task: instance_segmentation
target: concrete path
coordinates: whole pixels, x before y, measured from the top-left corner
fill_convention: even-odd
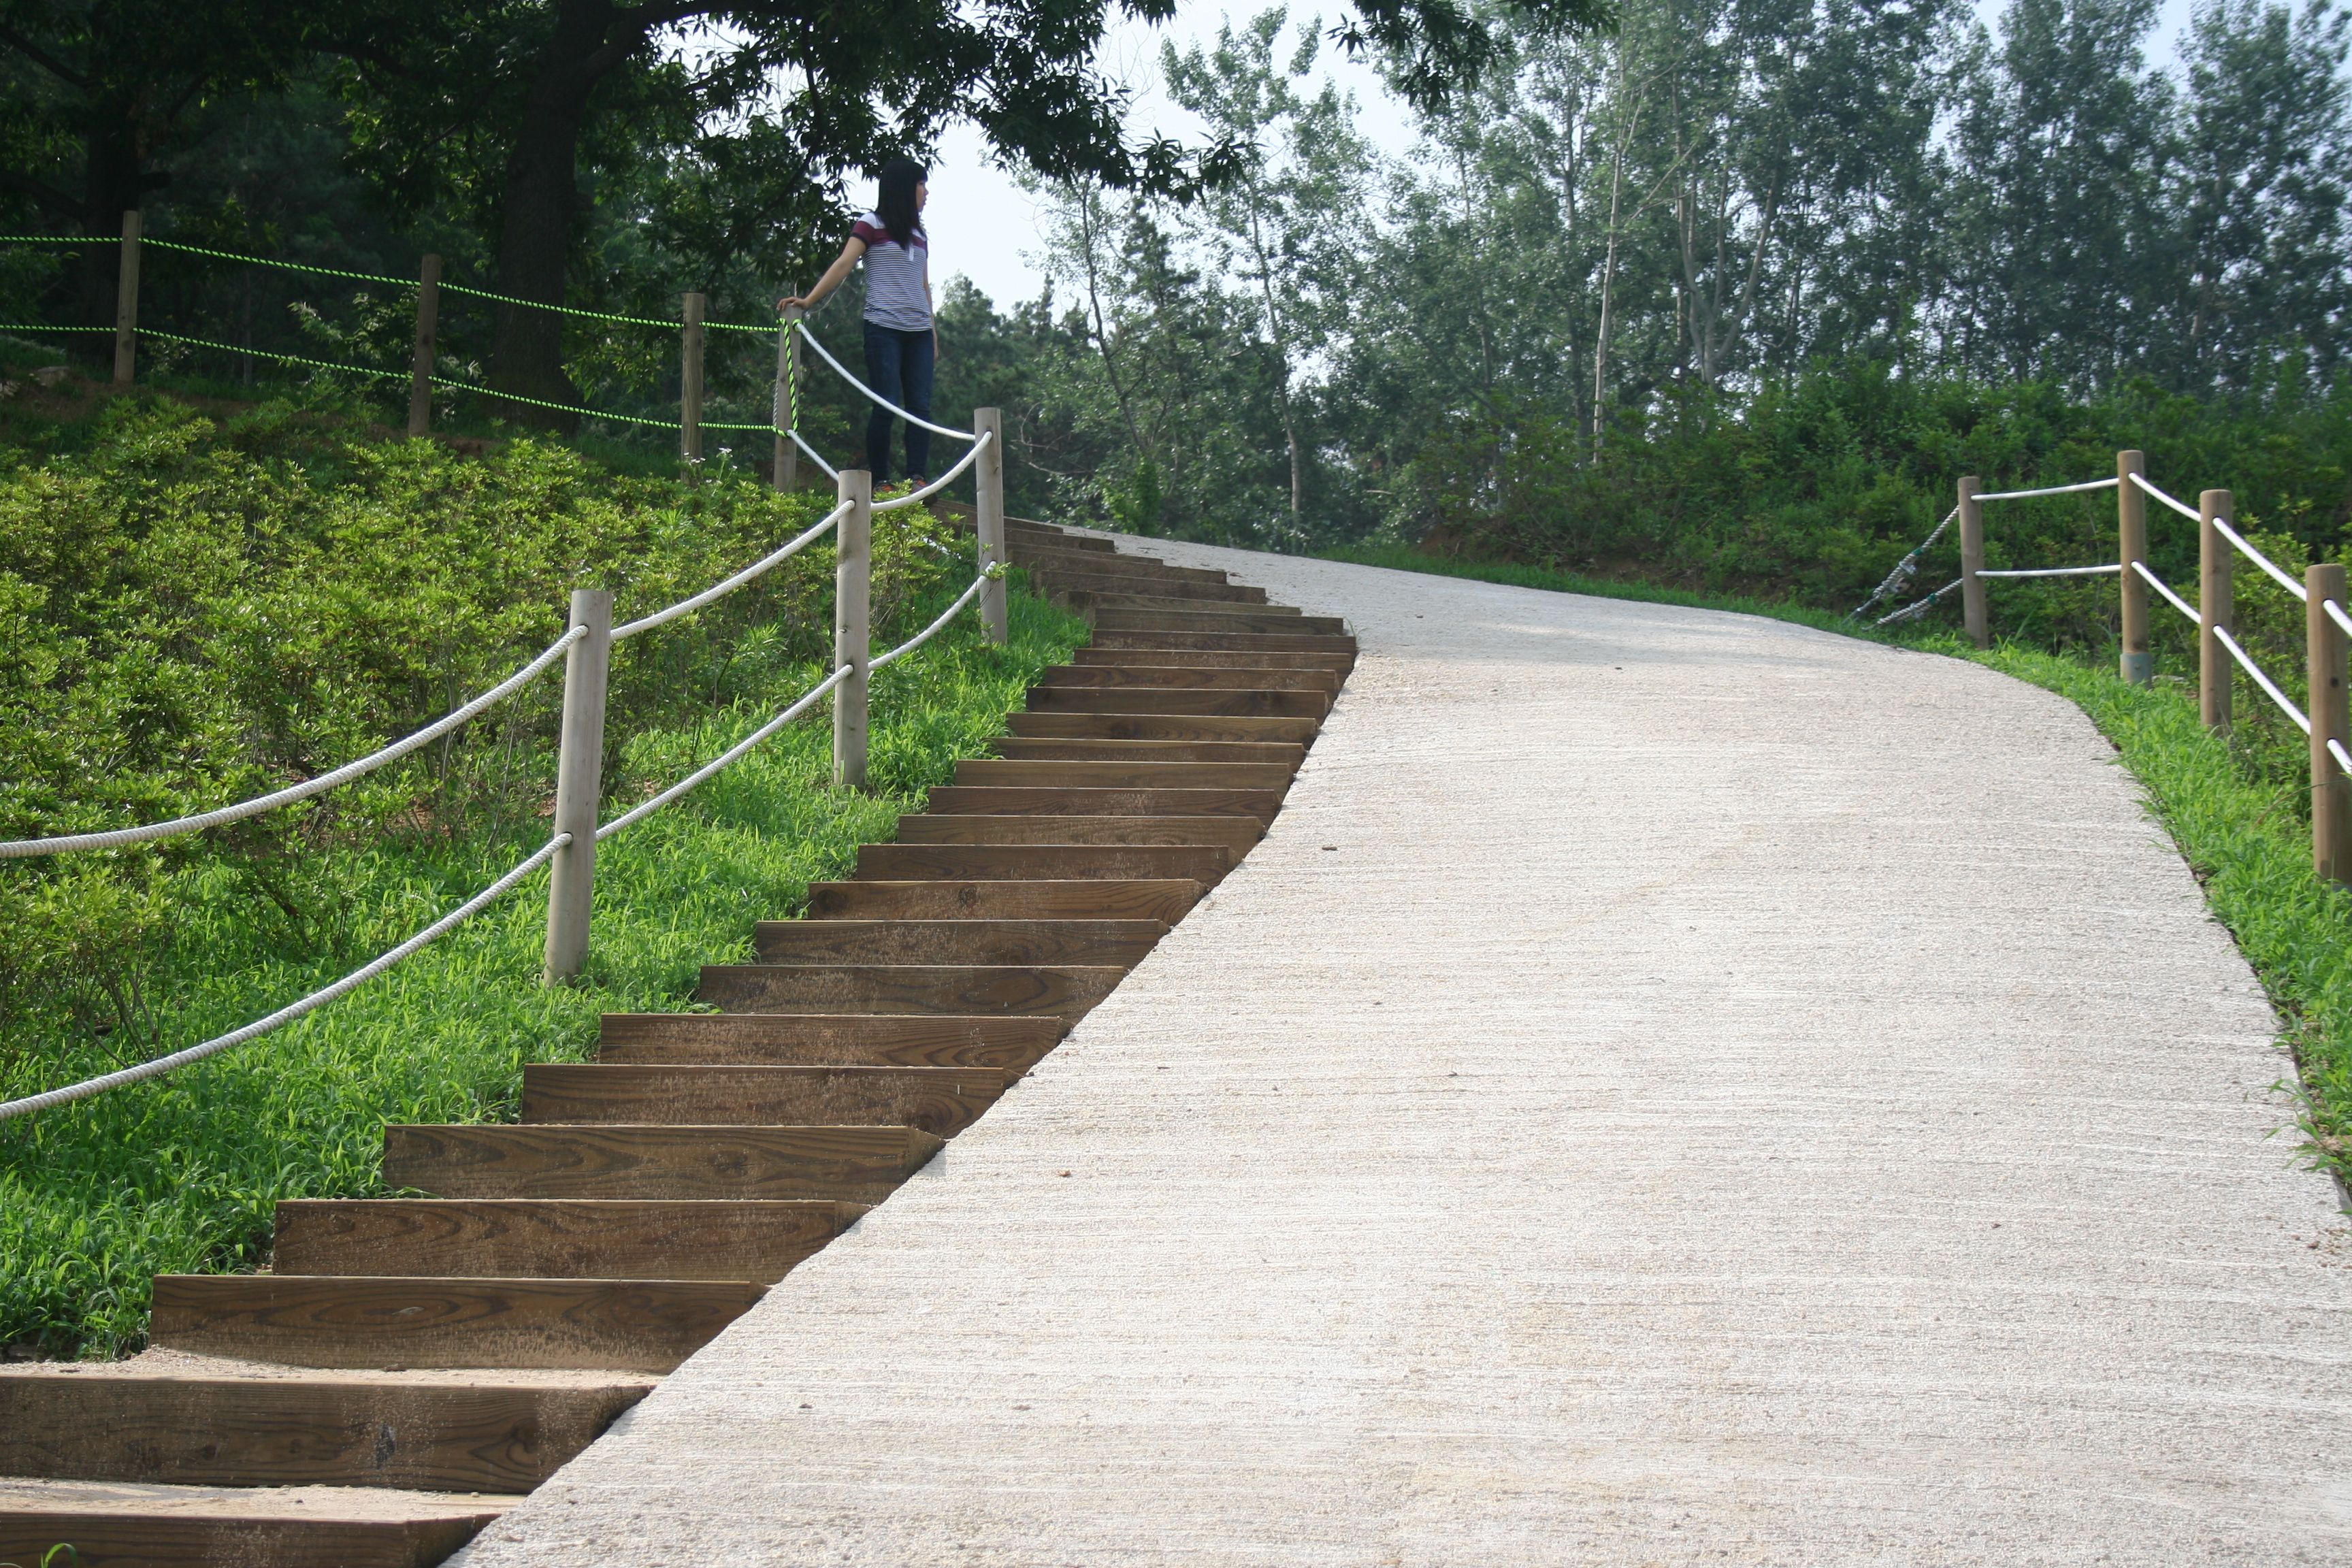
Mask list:
[[[2272,1017],[2251,973],[2092,725],[2061,700],[1975,667],[1752,619],[1174,545],[1168,559],[1226,567],[1294,605],[1352,618],[1365,655],[1267,841],[1036,1073],[901,1194],[798,1272],[462,1559],[471,1568],[817,1563],[919,1568],[1300,1565],[2340,1563],[2352,1560],[2352,1260],[2329,1184],[2292,1169]]]

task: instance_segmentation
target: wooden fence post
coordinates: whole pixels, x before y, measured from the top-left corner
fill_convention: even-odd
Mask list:
[[[689,291],[684,295],[683,316],[684,323],[681,392],[681,451],[688,464],[698,464],[703,457],[701,421],[703,401],[704,293]]]
[[[2231,521],[2233,501],[2229,490],[2207,490],[2200,496],[2200,719],[2208,728],[2226,732],[2231,725],[2233,660],[2216,635],[2217,630],[2234,631],[2231,547],[2214,526],[2215,520]]]
[[[1981,486],[1978,476],[1962,477],[1958,483],[1958,506],[1960,540],[1964,626],[1969,638],[1979,648],[1990,647],[1989,618],[1984,581],[1979,575],[1985,562],[1981,504],[1976,498]]]
[[[834,780],[836,788],[863,788],[866,783],[868,739],[870,537],[872,478],[868,470],[848,469],[839,473],[836,500],[851,504],[836,529],[835,669],[847,665],[854,670],[834,692]]]
[[[588,627],[588,634],[567,650],[559,755],[559,776],[551,833],[571,833],[572,840],[552,857],[544,980],[550,985],[577,978],[589,947],[596,832],[601,805],[601,772],[611,643],[613,594],[606,590],[580,589],[571,595],[569,626]]]
[[[2324,606],[2329,600],[2345,610],[2347,571],[2340,563],[2308,566],[2305,573],[2308,678],[2309,753],[2312,780],[2313,856],[2315,872],[2323,880],[2352,884],[2352,787],[2327,742],[2352,749],[2352,710],[2347,709],[2347,638]]]
[[[429,434],[432,377],[436,363],[438,289],[441,271],[441,258],[436,254],[425,254],[422,259],[419,293],[416,310],[415,347],[407,434],[413,439]]]
[[[1000,408],[974,409],[975,436],[990,437],[986,447],[975,460],[975,509],[979,559],[983,568],[1009,563],[1004,534],[1003,436],[1003,423]],[[1002,646],[1010,642],[1005,583],[1000,578],[989,581],[981,590],[980,604],[985,635],[991,642]]]
[[[797,428],[797,372],[799,358],[797,324],[805,313],[802,307],[793,306],[784,309],[779,337],[776,377],[772,421],[776,430],[772,473],[773,489],[786,492],[797,488],[798,447],[789,433]]]
[[[136,208],[123,213],[118,281],[118,295],[113,378],[116,386],[129,386],[134,379],[140,274],[141,213]]]
[[[2147,586],[2134,566],[2145,562],[2147,554],[2146,496],[2132,479],[2146,472],[2144,453],[2135,449],[2117,453],[2119,559],[2122,564],[2120,595],[2121,678],[2129,684],[2148,685],[2153,679],[2153,662],[2149,641]]]

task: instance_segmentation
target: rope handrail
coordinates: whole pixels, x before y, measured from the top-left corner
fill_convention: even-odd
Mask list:
[[[2134,571],[2167,601],[2194,624],[2201,625],[2202,619],[2200,613],[2181,598],[2178,594],[2142,562],[2135,561],[2132,564]]]
[[[2216,531],[2236,549],[2290,593],[2299,602],[2307,602],[2307,593],[2304,585],[2254,548],[2225,521],[2217,517],[2212,521]]]
[[[1887,575],[1866,600],[1847,615],[1847,619],[1857,618],[1875,605],[1898,591],[1916,573],[1919,560],[1940,538],[1959,513],[1956,505],[1934,529],[1926,541],[1899,559]]]
[[[2134,471],[2129,477],[2134,484],[2145,493],[2189,519],[2201,521],[2201,514],[2197,508],[2191,507],[2173,497],[2150,482],[2141,474]]]
[[[992,432],[980,435],[962,458],[940,477],[920,489],[901,497],[873,504],[872,510],[877,513],[912,506],[940,491],[975,461],[993,437]]]
[[[946,610],[916,637],[871,660],[869,669],[879,669],[920,647],[946,626],[980,594],[988,583],[1001,576],[1001,571],[992,569],[982,571]]]
[[[1952,583],[1874,623],[1874,626],[1881,627],[1922,616],[1946,595],[1960,588],[1965,579],[1955,579]]]
[[[320,794],[379,768],[456,729],[541,674],[588,632],[584,626],[574,626],[514,675],[433,723],[374,752],[313,779],[271,794],[212,811],[137,827],[87,834],[0,843],[0,858],[115,847],[203,829],[249,817]]]
[[[975,440],[976,433],[942,426],[919,417],[882,397],[852,374],[813,336],[803,321],[793,324],[799,333],[819,355],[845,380],[871,401],[913,424],[937,434],[968,441]]]
[[[761,576],[835,527],[850,510],[850,503],[844,503],[778,550],[715,585],[664,609],[614,628],[609,636],[616,642],[666,624],[713,602]]]
[[[175,241],[142,236],[137,242],[142,247],[149,246],[247,264],[386,284],[398,288],[415,289],[420,285],[417,278],[400,279],[218,250]]]
[[[263,1036],[328,1004],[404,961],[504,894],[572,839],[569,833],[558,834],[479,893],[405,942],[325,987],[236,1030],[170,1055],[74,1084],[0,1104],[0,1121],[90,1096],[109,1089],[151,1079]]]
[[[2348,616],[2345,608],[2335,600],[2322,600],[2323,612],[2348,635],[2352,637],[2352,616]]]
[[[1998,570],[1979,569],[1975,574],[1981,578],[2035,578],[2119,574],[2124,569],[2120,563],[2100,565],[2037,569],[2007,569]]]
[[[1974,497],[1979,502],[2034,498],[2091,491],[2117,487],[2121,482],[2119,478],[2109,478],[2085,482],[2005,492],[1981,493]]]
[[[803,454],[807,456],[830,479],[839,481],[839,471],[827,462],[800,434],[796,427],[785,432]]]
[[[2326,748],[2337,765],[2348,773],[2352,773],[2352,753],[2347,752],[2343,742],[2331,736],[2326,742]]]
[[[2311,731],[2311,721],[2264,673],[2227,628],[2216,626],[2212,630],[2215,637],[2244,669],[2249,676],[2307,736]]]
[[[683,780],[595,830],[594,838],[600,843],[685,795],[750,752],[832,691],[856,671],[853,666],[842,665],[819,684],[752,734]]]

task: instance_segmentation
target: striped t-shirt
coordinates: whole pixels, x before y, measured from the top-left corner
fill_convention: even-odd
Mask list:
[[[878,214],[869,213],[856,223],[852,236],[866,244],[864,261],[866,279],[866,320],[892,330],[910,331],[929,331],[933,325],[928,290],[928,239],[918,230],[910,250],[893,240]]]

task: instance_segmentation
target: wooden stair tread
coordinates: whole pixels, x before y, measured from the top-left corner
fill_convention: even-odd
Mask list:
[[[1251,652],[1226,651],[1214,648],[1161,648],[1136,646],[1088,646],[1073,650],[1072,661],[1078,666],[1152,667],[1321,670],[1344,678],[1352,668],[1354,656],[1345,653],[1292,652],[1272,649]]]
[[[1063,571],[1085,574],[1116,572],[1156,579],[1221,584],[1230,582],[1230,574],[1221,570],[1179,566],[1153,557],[1129,553],[1066,549],[1053,540],[1032,542],[1024,538],[1013,550],[1013,563],[1031,570]]]
[[[1031,711],[1049,711],[1232,717],[1292,717],[1320,721],[1329,711],[1334,695],[1320,691],[1257,689],[1195,690],[1078,686],[1033,687],[1027,696]]]
[[[1255,816],[1171,816],[988,815],[909,815],[899,819],[897,842],[903,844],[944,845],[1223,845],[1236,862],[1263,837],[1264,827]],[[1004,962],[1052,962],[1043,956]]]
[[[1244,762],[1279,764],[1295,772],[1304,763],[1306,746],[1293,742],[1125,740],[1005,736],[992,742],[998,753],[1009,760]]]
[[[1203,651],[1243,653],[1280,652],[1308,652],[1341,655],[1352,660],[1358,653],[1357,641],[1351,635],[1295,632],[1247,633],[1232,631],[1105,627],[1097,624],[1090,647],[1102,650]]]
[[[788,964],[706,965],[701,972],[697,998],[732,1009],[760,1012],[920,1013],[1043,1015],[1075,1020],[1108,996],[1128,972],[1119,966],[826,965]],[[875,1095],[893,1075],[956,1074],[965,1069],[881,1068],[833,1069],[782,1068],[752,1071],[874,1074]],[[854,1080],[843,1079],[839,1091],[850,1095]],[[845,1119],[845,1122],[866,1121],[866,1111]],[[822,1121],[813,1102],[808,1119]]]
[[[1319,719],[1236,715],[1183,715],[1058,711],[1008,714],[1007,726],[1014,738],[1265,742],[1308,745],[1319,731]]]
[[[1000,1099],[1008,1079],[1002,1069],[889,1066],[594,1064],[529,1064],[524,1069],[520,1120],[522,1125],[656,1124],[774,1126],[866,1124],[912,1127],[945,1139],[967,1128]],[[710,966],[704,971],[702,994],[713,1001],[800,991],[786,979],[794,966]],[[1066,1015],[1085,1010],[1069,999],[1081,984],[1034,987],[1057,1005],[1021,1009]],[[1095,1000],[1107,994],[1114,981],[1095,983]],[[839,971],[818,971],[819,989]]]
[[[1213,888],[1234,864],[1230,850],[1220,845],[897,845],[860,847],[857,865],[860,880],[878,883],[1012,881],[1054,883],[1092,879],[1116,882],[1185,880]],[[1037,802],[1036,815],[1061,815],[1072,808],[1066,792],[1039,792],[1057,798]],[[874,910],[825,909],[822,913],[841,918],[891,918]],[[950,912],[919,916],[907,910],[908,918],[958,918]],[[1166,815],[1201,815],[1190,806],[1171,809]]]
[[[1046,786],[1016,784],[954,784],[936,787],[928,795],[928,815],[1139,816],[1238,816],[1269,824],[1278,813],[1286,789],[1229,787]],[[861,849],[861,869],[865,864],[865,849]],[[913,847],[876,846],[869,848]]]
[[[296,1486],[374,1487],[432,1491],[527,1492],[588,1445],[654,1385],[644,1378],[505,1383],[433,1373],[367,1379],[313,1373],[262,1378],[131,1371],[101,1376],[95,1368],[77,1375],[32,1376],[0,1369],[0,1469],[14,1477],[220,1487]]]
[[[1286,793],[1296,771],[1281,763],[1248,763],[1089,760],[969,759],[955,764],[954,786],[971,786],[1073,788],[1249,790]]]
[[[34,1568],[54,1543],[69,1540],[77,1546],[79,1568],[428,1568],[440,1563],[523,1498],[507,1494],[463,1495],[359,1488],[225,1489],[118,1482],[0,1479],[0,1561]],[[66,1568],[77,1559],[60,1554],[55,1568]]]
[[[754,927],[754,948],[761,963],[1020,964],[1112,964],[1131,968],[1170,929],[1159,921],[760,921]],[[975,819],[965,817],[901,817],[901,842],[1003,842],[1018,840],[975,840],[908,837],[907,824],[934,822],[970,826]],[[1057,819],[1093,825],[1102,818]],[[1056,837],[1030,842],[1069,842]]]
[[[154,1344],[197,1352],[312,1367],[376,1367],[394,1363],[441,1368],[565,1367],[667,1373],[758,1300],[766,1287],[741,1281],[431,1277],[160,1275],[155,1278],[151,1337]]]
[[[1183,630],[1225,633],[1293,634],[1338,637],[1345,632],[1345,622],[1340,617],[1307,616],[1299,611],[1269,607],[1254,610],[1228,609],[1199,605],[1173,608],[1163,605],[1127,605],[1093,602],[1103,596],[1076,594],[1059,596],[1066,607],[1086,616],[1098,630]]]
[[[1127,557],[1115,557],[1095,571],[1080,571],[1059,565],[1031,564],[1030,570],[1038,587],[1050,595],[1083,593],[1122,598],[1135,595],[1150,605],[1173,602],[1253,605],[1269,608],[1265,589],[1248,585],[1199,581],[1123,570]]]
[[[398,1275],[746,1280],[770,1284],[831,1241],[872,1205],[828,1200],[432,1199],[286,1200],[277,1205],[273,1270],[299,1275]]]
[[[1296,606],[1270,603],[1242,605],[1230,601],[1152,592],[1155,584],[1134,586],[1102,586],[1058,589],[1052,597],[1073,607],[1244,616],[1286,623],[1304,618],[1304,611]]]
[[[991,1068],[1024,1073],[1056,1045],[1068,1026],[1057,1018],[932,1015],[820,1015],[794,1014],[659,1014],[604,1015],[597,1058],[604,1062],[814,1065],[887,1065]]]
[[[1313,690],[1336,695],[1341,680],[1337,671],[1318,669],[1288,669],[1270,668],[1083,663],[1048,668],[1038,676],[1038,684],[1057,687],[1129,688],[1152,689],[1270,689]]]
[[[385,1130],[384,1175],[387,1184],[451,1198],[824,1199],[877,1204],[945,1145],[942,1140],[915,1129],[898,1126],[708,1127],[609,1124],[605,1125],[393,1125]]]
[[[826,918],[986,919],[1146,918],[1176,923],[1207,889],[1194,878],[1056,878],[1015,879],[949,876],[811,884],[808,909],[812,916]]]

